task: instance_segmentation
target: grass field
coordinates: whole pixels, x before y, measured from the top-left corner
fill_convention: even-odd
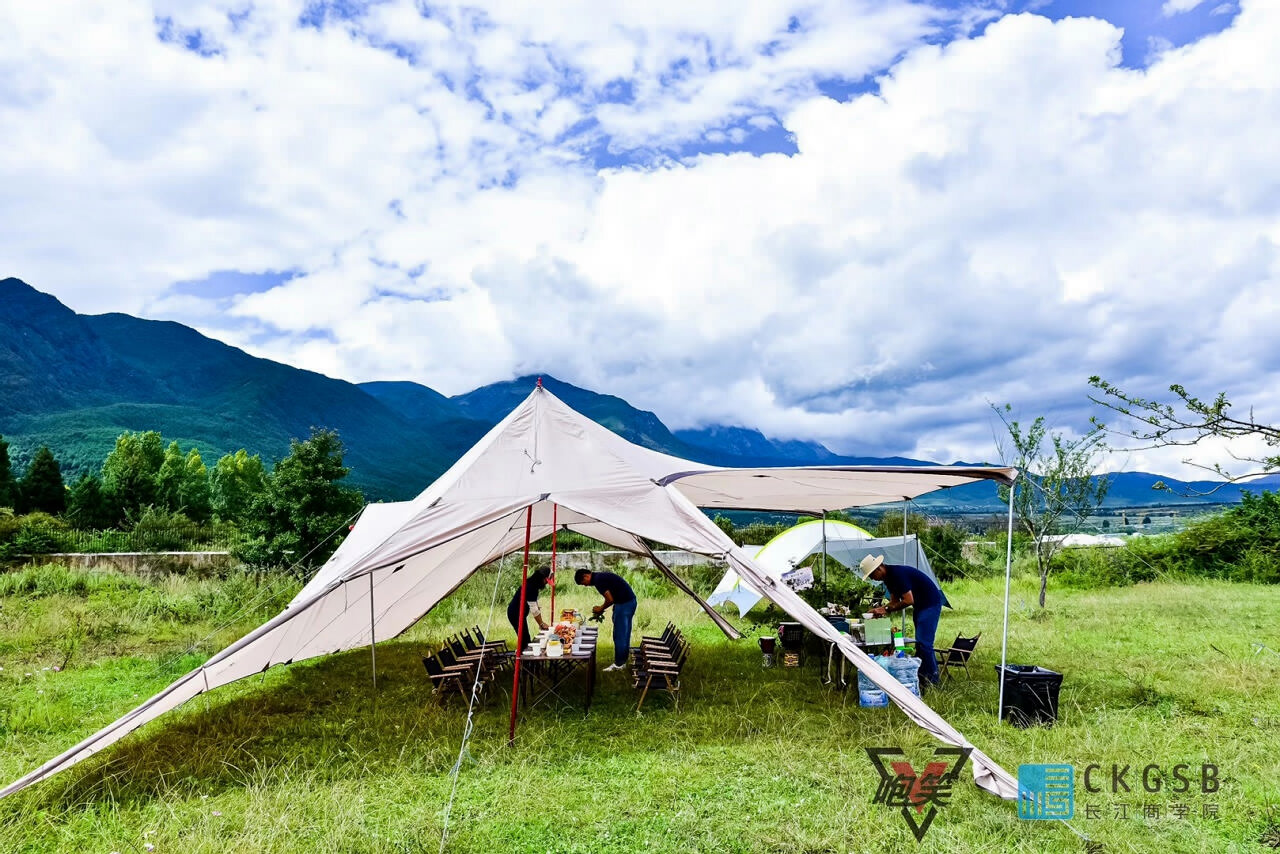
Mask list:
[[[1085,836],[1109,852],[1260,851],[1280,843],[1280,588],[1169,582],[1105,591],[1050,590],[1047,610],[1034,607],[1034,579],[1017,580],[1011,617],[1010,661],[1048,666],[1065,674],[1058,727],[1020,730],[995,720],[1001,588],[997,581],[953,583],[939,637],[982,631],[971,680],[962,675],[925,699],[1014,775],[1020,763],[1074,763],[1077,817],[1070,823],[1018,820],[1015,807],[975,789],[968,771],[920,844],[898,812],[870,802],[879,780],[863,748],[899,745],[920,768],[936,744],[895,709],[859,709],[855,694],[821,687],[816,667],[762,670],[754,638],[730,643],[685,597],[643,589],[636,625],[653,634],[673,618],[695,642],[679,712],[659,695],[637,716],[634,693],[622,674],[601,673],[591,715],[537,708],[523,718],[517,746],[506,747],[507,708],[500,694],[479,711],[450,815],[447,851],[632,852],[1086,851]],[[419,660],[423,647],[459,627],[489,623],[492,574],[483,573],[400,640],[379,644],[377,702],[371,690],[367,649],[279,669],[203,696],[76,767],[0,802],[0,850],[19,852],[258,852],[436,852],[464,724],[464,706],[434,702]],[[17,778],[128,710],[281,607],[293,592],[289,585],[259,586],[251,579],[145,581],[48,567],[0,577],[0,784]],[[1218,765],[1220,791],[1169,792],[1173,765]],[[1143,791],[1141,769],[1151,763],[1165,769],[1160,793]],[[1111,764],[1128,765],[1130,792],[1111,793]],[[1080,777],[1091,762],[1108,790],[1089,794]],[[594,600],[573,589],[557,599],[584,608]],[[492,613],[495,636],[509,635],[501,607]]]

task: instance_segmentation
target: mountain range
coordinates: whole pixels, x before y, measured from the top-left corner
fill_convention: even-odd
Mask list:
[[[449,397],[417,382],[391,381],[355,384],[250,355],[178,323],[143,319],[123,314],[81,315],[17,278],[0,279],[0,427],[18,471],[40,445],[48,444],[69,476],[96,470],[121,431],[156,430],[185,449],[195,445],[207,463],[242,447],[270,462],[286,454],[291,438],[305,438],[313,426],[338,430],[352,471],[349,481],[373,499],[402,499],[417,494],[527,395],[539,377],[530,375]],[[542,374],[542,383],[570,406],[631,441],[662,452],[710,464],[732,466],[831,464],[925,465],[911,458],[841,457],[817,442],[772,439],[753,429],[726,424],[671,432],[654,413],[638,409],[618,397],[584,389]],[[1237,501],[1241,487],[1232,484],[1205,498],[1181,494],[1205,490],[1217,484],[1188,484],[1139,471],[1114,475],[1108,505],[1117,506]],[[983,483],[936,494],[918,502],[934,510],[996,511],[1002,508],[991,485]],[[1174,491],[1156,492],[1151,486],[1162,479]]]

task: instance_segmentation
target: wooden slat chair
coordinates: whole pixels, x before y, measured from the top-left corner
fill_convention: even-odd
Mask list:
[[[948,677],[950,667],[962,667],[967,675],[971,677],[967,664],[982,634],[980,633],[968,639],[958,634],[951,647],[936,647],[934,652],[939,670],[939,681]]]
[[[465,700],[469,684],[465,681],[469,670],[464,668],[446,668],[437,656],[423,656],[422,662],[433,684],[433,693],[442,703],[446,695],[450,695],[455,689]]]
[[[491,641],[487,640],[478,623],[472,629],[467,632],[468,636],[473,634],[478,645],[487,649],[491,649],[502,652],[508,651],[508,643],[504,640]]]
[[[666,691],[673,698],[673,708],[679,709],[680,683],[680,676],[684,665],[688,657],[688,646],[684,645],[679,648],[675,658],[646,655],[644,659],[638,662],[634,670],[634,684],[641,692],[637,706],[637,713],[641,710],[645,699],[650,690]]]
[[[464,669],[469,685],[474,681],[478,673],[480,680],[486,683],[492,681],[496,672],[496,667],[487,662],[483,654],[458,656],[451,643],[445,643],[438,652],[437,656],[446,669]]]
[[[507,646],[505,641],[486,643],[479,640],[471,635],[470,630],[464,630],[459,637],[468,656],[482,655],[488,667],[498,670],[506,670],[512,662],[514,656],[507,651]],[[475,627],[475,631],[479,632],[479,628]]]
[[[642,636],[641,641],[642,647],[645,643],[652,642],[669,643],[671,639],[679,634],[679,630],[674,623],[669,621],[660,636]]]
[[[688,644],[681,633],[677,630],[673,637],[665,642],[646,641],[636,651],[637,660],[642,662],[649,659],[670,661],[678,658],[682,652],[687,651]]]

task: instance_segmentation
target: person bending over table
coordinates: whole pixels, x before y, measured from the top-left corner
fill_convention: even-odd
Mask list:
[[[916,646],[921,660],[920,677],[927,684],[938,684],[939,678],[934,646],[937,628],[942,606],[951,607],[942,591],[930,577],[914,566],[885,564],[883,555],[876,556],[866,555],[859,564],[863,580],[875,580],[883,583],[891,595],[890,601],[884,606],[872,609],[873,615],[882,616],[912,606]]]
[[[625,580],[616,574],[605,571],[594,572],[581,569],[574,573],[575,582],[582,586],[593,586],[604,598],[604,604],[593,606],[592,613],[600,616],[608,607],[613,607],[613,638],[615,646],[615,659],[613,664],[606,667],[606,671],[624,670],[629,654],[632,623],[638,602],[631,587]]]
[[[520,639],[520,623],[524,623],[523,643],[527,644],[532,641],[533,634],[529,629],[528,616],[533,615],[540,629],[545,629],[549,626],[543,618],[537,601],[540,594],[546,586],[551,575],[550,568],[542,567],[529,574],[525,585],[525,600],[521,608],[521,586],[518,585],[508,606],[507,613],[509,621],[517,635],[518,643]]]

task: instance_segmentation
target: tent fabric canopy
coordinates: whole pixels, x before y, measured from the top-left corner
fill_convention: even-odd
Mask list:
[[[531,509],[533,539],[551,534],[554,512],[559,526],[652,559],[651,542],[729,561],[730,568],[815,634],[832,641],[916,723],[949,745],[972,748],[967,739],[833,628],[826,620],[733,544],[697,506],[794,510],[850,507],[985,479],[1010,484],[1017,473],[1013,469],[828,467],[765,469],[729,469],[704,466],[634,445],[575,411],[539,386],[444,474],[412,501],[367,507],[350,535],[286,609],[119,719],[2,790],[2,798],[92,756],[139,727],[207,691],[279,665],[361,647],[405,632],[482,566],[523,548],[525,514]],[[977,785],[1004,798],[1017,798],[1017,781],[975,747],[970,754]],[[699,600],[724,632],[737,636],[730,624]],[[658,567],[693,595],[667,568]]]

